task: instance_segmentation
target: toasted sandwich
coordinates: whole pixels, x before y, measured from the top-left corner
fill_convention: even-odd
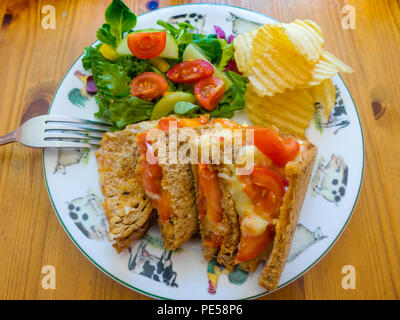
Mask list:
[[[292,137],[282,137],[277,129],[256,127],[244,128],[229,120],[217,119],[212,122],[212,127],[232,131],[236,129],[244,131],[253,128],[254,138],[253,144],[247,144],[243,139],[239,154],[234,151],[232,164],[221,161],[218,165],[211,161],[192,166],[196,184],[203,255],[206,260],[216,258],[219,263],[230,269],[239,264],[241,268],[251,272],[255,271],[261,261],[266,260],[266,265],[259,280],[260,285],[269,290],[276,289],[290,248],[316,155],[316,147],[305,141],[299,141]],[[243,163],[236,160],[250,149],[254,158],[250,172],[243,174]],[[224,146],[227,142],[227,134],[220,134],[218,130],[213,130],[209,135],[221,137],[221,155]],[[228,138],[234,136],[233,132]]]
[[[184,119],[180,119],[173,117],[169,117],[158,120],[157,129],[163,134],[159,135],[155,134],[150,135],[148,130],[137,135],[137,144],[140,155],[139,160],[139,169],[141,177],[142,185],[147,195],[151,200],[152,206],[158,210],[158,220],[165,248],[169,250],[173,250],[178,248],[198,231],[198,215],[196,203],[194,180],[190,162],[184,164],[176,158],[174,162],[169,156],[173,148],[176,152],[183,144],[188,143],[189,137],[182,139],[178,141],[178,137],[171,137],[170,126],[173,122],[177,128],[177,132],[183,128],[192,128],[196,130],[202,127],[208,122],[208,118]],[[161,147],[165,147],[164,151],[169,150],[162,161],[160,153]]]
[[[173,250],[178,248],[198,231],[198,216],[195,196],[194,181],[190,163],[185,164],[169,161],[168,157],[163,161],[159,161],[158,156],[159,148],[165,143],[164,148],[169,149],[170,145],[177,142],[169,136],[169,125],[173,122],[179,124],[179,128],[186,127],[198,128],[208,122],[207,118],[189,119],[180,119],[173,117],[169,117],[156,121],[149,121],[129,126],[124,130],[112,133],[106,133],[101,142],[101,147],[96,153],[101,190],[104,197],[103,205],[109,225],[109,238],[118,252],[120,252],[129,246],[132,241],[141,237],[147,230],[154,212],[158,212],[158,219],[165,248],[169,250]],[[177,148],[187,141],[183,140],[178,142]],[[148,134],[155,129],[156,134]]]
[[[136,142],[136,137],[139,132],[150,129],[148,128],[155,125],[146,121],[141,123],[129,126],[124,130],[112,133],[110,132],[104,134],[101,143],[100,149],[96,151],[96,156],[98,167],[100,188],[104,198],[103,207],[105,211],[109,227],[109,239],[117,251],[120,252],[127,248],[133,240],[140,238],[148,229],[153,213],[153,209],[150,199],[146,194],[142,186],[138,171],[139,167],[139,154]]]

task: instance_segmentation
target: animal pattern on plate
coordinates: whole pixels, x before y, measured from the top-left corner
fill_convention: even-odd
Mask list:
[[[203,29],[205,25],[206,19],[206,15],[197,13],[184,13],[186,14],[181,14],[173,16],[168,19],[168,23],[173,24],[171,25],[177,26],[178,23],[190,23],[195,29],[192,30],[193,33],[203,33]]]
[[[322,227],[318,227],[314,232],[310,230],[303,225],[299,223],[295,231],[294,237],[292,241],[292,244],[287,260],[288,263],[292,262],[295,259],[303,252],[308,248],[317,242],[321,240],[326,238],[327,236],[323,235],[321,228]]]
[[[238,16],[230,12],[228,17],[226,20],[230,22],[232,22],[232,32],[234,35],[238,35],[249,31],[253,29],[255,29],[263,25],[263,24],[252,21]]]
[[[208,287],[208,293],[215,294],[217,289],[218,284],[218,280],[221,275],[227,274],[229,282],[236,285],[240,285],[246,282],[248,276],[248,272],[240,268],[237,264],[234,269],[230,271],[226,269],[223,265],[219,264],[214,258],[213,260],[209,261],[207,265]]]
[[[86,104],[91,96],[88,92],[87,89],[88,78],[92,76],[88,75],[87,75],[83,73],[78,70],[77,69],[74,73],[74,74],[78,79],[82,81],[83,85],[81,89],[75,88],[71,89],[68,94],[68,99],[71,103],[80,108],[84,108]]]
[[[106,223],[106,218],[105,213],[101,205],[102,200],[98,196],[93,193],[89,193],[85,196],[76,198],[67,203],[67,207],[69,212],[69,216],[74,222],[77,228],[89,239],[101,241],[106,239],[108,234]]]
[[[81,89],[75,88],[74,88],[70,90],[68,94],[68,99],[71,103],[79,108],[83,108],[89,100],[89,98],[83,95]]]
[[[312,179],[311,184],[312,196],[321,195],[324,199],[337,205],[346,194],[346,189],[348,181],[349,170],[347,165],[342,157],[336,154],[332,154],[330,159],[325,165],[325,159],[321,156],[318,161],[317,169]]]
[[[177,274],[173,269],[173,264],[172,257],[173,251],[164,249],[161,237],[147,234],[139,241],[132,245],[128,248],[130,255],[128,266],[129,270],[158,282],[162,282],[168,286],[178,288],[178,283],[176,282]]]
[[[58,172],[64,175],[66,174],[66,168],[69,166],[81,163],[83,164],[87,164],[89,160],[89,148],[58,148],[57,155],[57,160],[54,172],[54,174]]]
[[[316,103],[315,108],[314,121],[317,129],[321,132],[325,129],[334,129],[333,134],[337,134],[340,130],[345,128],[350,125],[350,119],[346,111],[343,99],[340,92],[339,88],[335,84],[336,93],[335,100],[335,104],[330,112],[328,121],[323,120],[323,112],[321,104]]]

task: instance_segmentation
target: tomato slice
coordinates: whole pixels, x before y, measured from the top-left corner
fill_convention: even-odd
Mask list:
[[[233,121],[228,119],[221,118],[217,118],[212,120],[213,123],[219,123],[223,128],[230,129],[241,129],[242,127],[241,125],[236,122]]]
[[[208,247],[217,247],[221,245],[224,239],[225,238],[221,235],[217,235],[219,234],[212,233],[210,239],[203,239],[202,242],[203,246]]]
[[[262,209],[263,216],[269,220],[279,217],[279,210],[282,203],[282,199],[285,192],[284,184],[278,174],[266,168],[259,167],[255,167],[251,175],[251,178],[253,185],[263,188],[265,190],[262,195],[257,201],[256,205]]]
[[[235,260],[235,263],[239,263],[241,262],[250,260],[258,256],[262,252],[272,239],[274,235],[274,229],[273,225],[269,224],[267,228],[261,235],[257,236],[249,236],[242,234],[240,242],[238,248],[238,253]]]
[[[268,168],[260,167],[255,166],[251,175],[252,183],[256,185],[267,189],[272,192],[278,197],[282,197],[285,192],[284,185],[279,175]]]
[[[278,174],[266,168],[259,167],[255,167],[251,175],[244,175],[240,176],[240,181],[244,184],[243,189],[255,205],[256,212],[254,213],[266,220],[271,222],[275,218],[279,217],[279,210],[282,203],[283,196],[285,192],[284,188],[284,184]]]
[[[170,126],[170,122],[173,121],[177,122],[178,120],[176,118],[172,117],[163,117],[165,118],[161,118],[158,123],[158,128],[164,131],[168,131]]]
[[[213,66],[208,62],[204,60],[187,60],[176,65],[169,70],[167,74],[168,79],[174,82],[181,83],[188,83],[192,84],[202,79],[212,76],[214,72]]]
[[[209,123],[208,117],[204,116],[200,116],[196,118],[190,118],[192,119],[186,118],[179,119],[172,117],[165,117],[160,119],[158,123],[158,128],[164,131],[168,131],[169,130],[170,122],[173,121],[177,122],[177,127],[181,128],[186,127],[197,127],[202,126]]]
[[[157,211],[160,218],[163,223],[164,221],[164,223],[168,221],[171,214],[170,207],[170,205],[167,193],[165,192],[161,192],[161,194],[160,198],[157,203]]]
[[[216,171],[212,169],[206,164],[198,164],[198,170],[200,190],[204,197],[206,202],[206,215],[210,221],[218,223],[222,221],[223,215],[223,209],[221,205],[222,193],[219,184],[218,177]]]
[[[168,83],[164,77],[154,72],[145,72],[140,75],[134,78],[131,83],[131,95],[140,98],[144,100],[151,101],[163,95],[168,89]]]
[[[198,127],[203,126],[209,123],[208,117],[204,116],[200,116],[196,118],[183,118],[178,120],[178,127],[182,128],[183,127]]]
[[[161,31],[159,32],[137,32],[129,34],[127,40],[128,47],[134,56],[140,59],[151,59],[155,58],[161,54],[165,48],[166,44],[166,31]]]
[[[287,162],[294,159],[297,155],[299,151],[300,147],[299,143],[294,139],[290,137],[282,138],[280,137],[278,132],[272,128],[266,128],[256,127],[249,129],[254,129],[254,143],[257,148],[271,159],[274,163],[280,167],[285,166]]]
[[[198,102],[206,109],[210,111],[214,110],[217,106],[221,100],[225,92],[225,85],[223,80],[217,77],[213,76],[201,80],[196,83],[194,89],[195,96]]]
[[[140,167],[141,181],[144,191],[148,194],[152,201],[153,206],[157,208],[158,214],[162,222],[167,222],[169,218],[171,213],[169,200],[167,194],[162,191],[161,181],[162,177],[162,169],[157,163],[153,164],[149,163],[146,159],[146,154],[148,149],[152,147],[150,143],[146,140],[147,132],[143,132],[137,135],[137,140],[138,150],[140,154],[139,161]]]

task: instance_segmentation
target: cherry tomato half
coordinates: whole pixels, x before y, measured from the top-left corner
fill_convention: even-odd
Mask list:
[[[268,128],[254,127],[254,143],[257,148],[271,159],[274,163],[280,167],[286,166],[286,163],[294,159],[297,155],[299,151],[300,147],[299,143],[295,139],[288,137],[281,138],[278,132],[272,128]]]
[[[128,47],[134,56],[140,59],[152,59],[157,57],[164,51],[166,44],[166,31],[161,31],[159,32],[138,32],[129,34],[127,40]]]
[[[168,89],[168,83],[164,77],[154,72],[144,72],[144,73],[134,78],[131,83],[131,94],[136,97],[149,101],[153,100],[163,95]]]
[[[200,105],[201,105],[206,109],[210,111],[214,110],[217,106],[221,100],[225,92],[225,85],[223,80],[217,77],[213,76],[201,80],[196,83],[194,89],[195,96]]]
[[[204,60],[187,60],[176,65],[169,70],[167,74],[168,79],[174,82],[181,83],[188,83],[192,84],[202,79],[212,76],[214,72],[213,66],[208,62]]]

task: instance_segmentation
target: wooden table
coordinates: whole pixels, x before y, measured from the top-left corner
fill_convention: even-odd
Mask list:
[[[296,18],[310,18],[317,22],[325,33],[327,49],[341,58],[354,69],[355,74],[343,76],[352,94],[360,114],[365,139],[366,159],[364,185],[353,217],[339,241],[321,261],[301,278],[279,291],[261,299],[398,299],[400,295],[400,203],[397,193],[400,188],[400,106],[400,3],[394,0],[263,0],[205,1],[231,4],[255,10],[282,21],[289,22]],[[111,279],[95,267],[82,255],[65,233],[52,209],[45,187],[42,169],[42,151],[26,148],[16,144],[0,147],[0,299],[149,299],[128,289]],[[96,29],[103,23],[105,9],[109,1],[57,1],[1,0],[0,5],[0,18],[2,22],[0,37],[0,135],[9,132],[27,119],[46,112],[59,83],[82,49],[94,41]],[[44,30],[41,26],[41,8],[48,3],[56,7],[56,30]],[[353,265],[356,270],[356,290],[344,290],[341,285],[343,276],[341,272],[343,265]],[[56,290],[41,289],[43,265],[53,265],[56,269]],[[356,11],[356,29],[344,30],[340,24],[344,16],[341,11],[345,4],[353,5]],[[137,14],[147,11],[147,1],[129,0],[127,4]],[[190,2],[159,0],[160,7]]]

